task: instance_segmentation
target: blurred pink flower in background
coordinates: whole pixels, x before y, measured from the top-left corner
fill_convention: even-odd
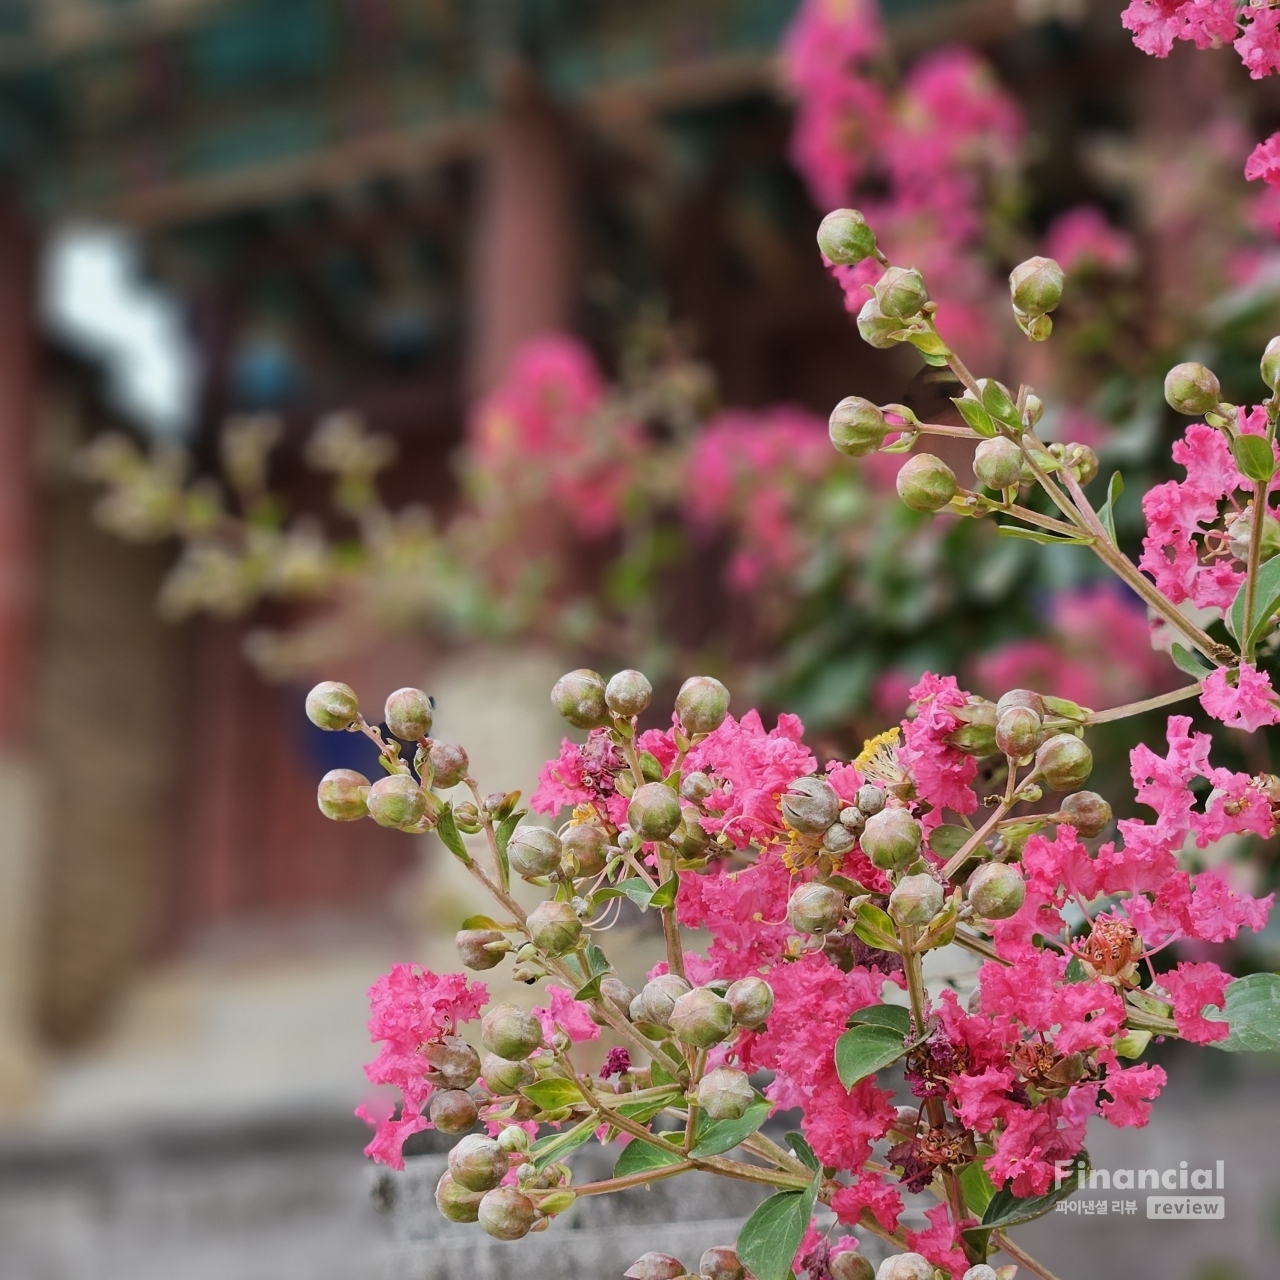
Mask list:
[[[1050,224],[1046,232],[1044,254],[1057,261],[1067,274],[1090,270],[1099,270],[1116,273],[1128,271],[1136,262],[1136,246],[1131,236],[1110,224],[1102,210],[1093,205],[1084,204],[1074,207],[1057,216]]]

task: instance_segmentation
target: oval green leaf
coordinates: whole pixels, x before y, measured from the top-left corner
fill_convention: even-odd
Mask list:
[[[740,1261],[760,1280],[788,1280],[793,1262],[811,1218],[817,1191],[817,1178],[806,1191],[781,1192],[771,1196],[758,1206],[744,1224],[739,1234],[736,1248]]]
[[[865,1024],[853,1027],[837,1040],[834,1053],[837,1072],[846,1089],[852,1089],[857,1083],[896,1061],[905,1054],[904,1038],[896,1029],[886,1026]]]
[[[690,1150],[690,1155],[698,1158],[722,1154],[734,1148],[761,1127],[772,1109],[772,1104],[764,1098],[756,1098],[742,1116],[733,1120],[711,1121],[704,1112],[699,1112],[694,1143]]]

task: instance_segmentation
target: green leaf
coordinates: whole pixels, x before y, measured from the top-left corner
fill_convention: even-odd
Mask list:
[[[1022,424],[1015,404],[995,379],[987,379],[982,391],[982,399],[983,407],[992,418],[1014,429],[1020,429]]]
[[[450,852],[468,867],[473,866],[473,861],[466,849],[454,819],[451,805],[445,805],[437,821],[437,833]]]
[[[982,1229],[1006,1229],[1035,1219],[1051,1211],[1058,1202],[1073,1193],[1080,1184],[1080,1169],[1073,1163],[1071,1173],[1065,1178],[1061,1186],[1043,1195],[1021,1198],[1014,1195],[1007,1187],[996,1191],[987,1206],[981,1223]],[[1081,1151],[1087,1170],[1089,1158]]]
[[[980,403],[970,396],[952,397],[953,402],[969,427],[984,437],[992,437],[997,434],[997,430],[990,416]]]
[[[925,358],[931,362],[945,363],[946,357],[950,354],[950,350],[944,340],[932,330],[923,331],[904,331],[907,341],[917,348]]]
[[[1064,972],[1064,980],[1068,983],[1074,984],[1088,981],[1089,977],[1079,957],[1073,956],[1068,963]]]
[[[1259,567],[1255,597],[1253,618],[1249,637],[1244,636],[1244,599],[1247,585],[1242,583],[1226,620],[1229,630],[1243,650],[1247,642],[1256,640],[1280,605],[1280,555],[1266,561]]]
[[[883,950],[897,950],[897,942],[893,923],[887,913],[870,902],[859,905],[854,922],[854,932],[866,945]]]
[[[797,1131],[788,1131],[785,1136],[787,1143],[795,1155],[815,1173],[821,1172],[821,1165],[812,1148],[803,1134]]]
[[[1231,1052],[1260,1052],[1280,1050],[1280,974],[1266,972],[1253,974],[1236,980],[1227,986],[1225,1010],[1207,1009],[1203,1014],[1209,1020],[1229,1022],[1231,1030],[1228,1038],[1213,1043],[1212,1047]]]
[[[959,1180],[967,1206],[974,1215],[982,1216],[997,1192],[985,1169],[983,1161],[979,1159],[965,1166],[960,1172]]]
[[[929,837],[929,847],[936,854],[944,858],[949,858],[960,850],[973,833],[969,829],[958,825],[949,824],[936,827]]]
[[[460,930],[499,930],[501,925],[486,915],[474,915],[464,919],[460,926]]]
[[[1176,666],[1181,670],[1199,679],[1203,679],[1212,670],[1199,655],[1176,642],[1171,645],[1170,654]]]
[[[1071,700],[1050,695],[1042,695],[1042,702],[1045,708],[1054,715],[1066,719],[1082,724],[1088,720],[1089,711]]]
[[[903,1040],[910,1034],[910,1012],[901,1005],[877,1004],[860,1009],[851,1014],[847,1020],[850,1027],[861,1025],[884,1027],[896,1031]]]
[[[759,1280],[788,1280],[795,1255],[803,1239],[811,1218],[818,1188],[818,1178],[804,1191],[780,1192],[763,1201],[745,1222],[739,1233],[736,1250],[740,1260]]]
[[[510,886],[510,872],[507,848],[512,835],[522,817],[526,814],[527,810],[516,810],[502,821],[495,834],[497,857],[503,888],[509,892]]]
[[[563,1158],[589,1140],[599,1124],[599,1118],[593,1115],[582,1121],[570,1129],[548,1135],[535,1142],[530,1149],[535,1167],[540,1171],[552,1163]]]
[[[1264,483],[1270,480],[1275,472],[1275,458],[1272,445],[1264,436],[1244,434],[1237,436],[1232,443],[1232,453],[1241,472],[1249,479],[1256,483]]]
[[[674,905],[679,888],[679,877],[677,872],[656,889],[651,895],[648,905],[652,908],[665,908]]]
[[[646,1123],[661,1111],[674,1103],[682,1096],[680,1091],[631,1102],[622,1102],[610,1108],[618,1114],[641,1123]]]
[[[689,1155],[699,1158],[721,1154],[734,1148],[761,1127],[773,1106],[767,1099],[756,1098],[748,1107],[743,1116],[733,1120],[710,1120],[704,1111],[699,1111],[693,1144]]]
[[[997,528],[998,535],[1028,540],[1044,545],[1055,545],[1060,544],[1082,546],[1092,545],[1092,538],[1068,537],[1037,529],[1001,523]]]
[[[665,1140],[661,1141],[660,1145],[639,1140],[635,1140],[628,1144],[620,1154],[614,1168],[613,1177],[622,1177],[650,1170],[669,1166],[680,1163],[684,1157],[675,1146]]]
[[[904,1037],[893,1027],[863,1024],[854,1027],[840,1036],[836,1043],[834,1053],[838,1076],[846,1089],[852,1089],[857,1083],[896,1061],[905,1055]]]
[[[543,1111],[556,1111],[583,1103],[583,1096],[577,1084],[566,1079],[553,1078],[534,1082],[520,1091]]]
[[[1110,541],[1115,545],[1118,541],[1115,525],[1114,514],[1115,503],[1124,491],[1124,485],[1121,473],[1117,471],[1113,473],[1108,485],[1107,499],[1098,512],[1099,519],[1106,530]]]

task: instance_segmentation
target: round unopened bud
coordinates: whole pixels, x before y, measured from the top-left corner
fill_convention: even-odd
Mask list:
[[[670,1022],[672,1032],[681,1043],[705,1049],[725,1039],[733,1030],[733,1013],[726,1000],[707,987],[694,989],[679,997],[672,1007]]]
[[[678,796],[673,789],[660,782],[645,784],[637,788],[630,801],[627,812],[628,825],[643,841],[657,841],[666,839],[680,826],[683,816]]]
[[[568,828],[561,840],[562,854],[570,862],[573,876],[594,876],[599,874],[607,864],[609,844],[607,835],[602,828],[590,823],[582,823]]]
[[[873,1264],[862,1254],[852,1249],[833,1255],[829,1260],[828,1267],[832,1280],[874,1280],[875,1272]]]
[[[823,218],[817,233],[817,242],[822,253],[832,265],[855,265],[873,254],[876,248],[876,237],[860,211],[849,209],[838,209],[829,213]]]
[[[710,842],[710,837],[693,809],[683,811],[681,825],[671,838],[671,842],[681,857],[687,859],[695,859],[701,856]]]
[[[528,1058],[542,1043],[542,1027],[536,1016],[513,1005],[504,1003],[495,1006],[486,1013],[481,1024],[481,1041],[485,1049],[501,1058],[518,1061]]]
[[[623,1274],[626,1280],[676,1280],[686,1274],[683,1264],[671,1255],[652,1251],[644,1254],[631,1265]]]
[[[433,785],[441,789],[448,789],[463,781],[469,768],[469,758],[464,748],[456,744],[438,741],[432,741],[428,755],[433,777]]]
[[[1184,362],[1171,369],[1166,376],[1164,386],[1165,400],[1176,412],[1190,416],[1200,416],[1215,409],[1221,398],[1221,390],[1219,381],[1215,374],[1205,366],[1197,362]]]
[[[666,1028],[670,1027],[672,1013],[676,1001],[691,990],[690,984],[684,979],[675,974],[665,974],[648,981],[631,1007],[632,1021],[640,1021]]]
[[[528,1152],[532,1144],[532,1140],[524,1130],[516,1125],[509,1125],[498,1134],[497,1141],[502,1150],[509,1153]]]
[[[1112,820],[1112,808],[1102,796],[1092,791],[1079,791],[1065,797],[1060,807],[1064,820],[1072,825],[1080,836],[1089,838],[1099,835]]]
[[[806,834],[817,834],[825,831],[838,817],[842,802],[833,787],[823,778],[808,776],[793,780],[781,798],[781,809],[787,824],[795,830]]]
[[[442,1041],[430,1043],[425,1047],[425,1055],[430,1069],[425,1073],[427,1081],[446,1089],[467,1089],[479,1078],[481,1066],[479,1055],[467,1041],[457,1036],[447,1036]]]
[[[934,1280],[934,1267],[922,1254],[911,1252],[885,1258],[881,1263],[876,1274],[876,1280]]]
[[[606,725],[609,721],[608,710],[605,697],[606,684],[599,674],[589,669],[577,669],[561,677],[554,686],[551,695],[551,702],[556,711],[573,726],[582,729],[589,729]]]
[[[920,512],[936,512],[947,506],[957,492],[957,480],[950,467],[935,455],[924,453],[911,456],[898,472],[896,486],[899,497],[908,508]]]
[[[508,1155],[495,1139],[477,1134],[464,1137],[453,1147],[448,1156],[449,1172],[456,1183],[468,1190],[475,1192],[484,1192],[492,1189],[501,1183],[509,1168]]]
[[[841,809],[838,821],[856,836],[865,828],[866,816],[857,806],[849,806]]]
[[[859,333],[863,340],[876,349],[891,349],[902,339],[895,336],[902,330],[902,321],[884,315],[875,298],[871,296],[864,304],[859,312],[856,323]]]
[[[306,714],[313,724],[322,729],[335,731],[348,729],[359,717],[359,705],[355,692],[348,684],[334,681],[324,681],[312,688],[305,700]]]
[[[721,681],[709,676],[696,676],[688,678],[682,685],[675,700],[675,710],[678,718],[685,731],[692,735],[709,734],[719,728],[726,718],[730,701],[730,691]]]
[[[883,412],[870,401],[858,396],[849,396],[839,402],[829,417],[829,437],[837,451],[847,456],[858,457],[875,452],[883,443],[889,429]]]
[[[867,819],[881,812],[885,806],[886,796],[884,790],[870,783],[861,785],[855,796],[855,806]]]
[[[851,851],[855,846],[857,839],[856,833],[838,820],[830,826],[823,834],[823,848],[828,852],[836,856],[841,856]]]
[[[1031,708],[1014,706],[1007,709],[998,716],[995,732],[996,743],[1002,753],[1012,759],[1019,761],[1028,760],[1039,746],[1043,733],[1041,718]]]
[[[875,286],[874,297],[883,316],[906,321],[917,314],[929,299],[921,273],[917,269],[889,266]]]
[[[698,1084],[697,1097],[700,1106],[712,1120],[728,1120],[737,1119],[744,1115],[756,1095],[745,1072],[730,1067],[721,1067],[708,1072]]]
[[[1274,391],[1280,383],[1280,337],[1275,337],[1268,342],[1261,360],[1261,371],[1262,379],[1267,386]]]
[[[422,817],[426,808],[426,797],[418,783],[407,774],[395,774],[380,779],[371,785],[367,801],[370,816],[381,826],[392,828],[402,828],[415,825]]]
[[[906,926],[920,926],[928,924],[942,909],[944,898],[943,887],[928,873],[905,876],[891,893],[888,904],[888,912],[898,924]]]
[[[435,1200],[438,1210],[447,1220],[457,1223],[468,1223],[477,1221],[479,1204],[483,1193],[471,1191],[459,1184],[449,1172],[445,1172],[440,1178],[435,1191]]]
[[[692,803],[700,805],[715,789],[715,782],[705,773],[696,771],[684,776],[681,782],[680,791],[681,797]]]
[[[535,1218],[535,1207],[531,1199],[514,1187],[497,1187],[485,1193],[479,1204],[478,1219],[483,1230],[489,1235],[502,1240],[516,1240],[526,1235],[533,1225]]]
[[[531,879],[551,874],[560,868],[562,849],[561,840],[554,831],[544,827],[529,825],[520,827],[512,834],[508,846],[508,857],[511,869],[523,878]]]
[[[973,1266],[964,1273],[962,1280],[999,1280],[999,1275],[995,1269],[984,1263]]]
[[[1069,734],[1058,734],[1045,741],[1039,749],[1035,758],[1036,768],[1048,786],[1053,790],[1066,791],[1079,787],[1090,775],[1093,763],[1091,750],[1082,740]]]
[[[496,967],[510,948],[503,934],[497,930],[479,929],[460,930],[456,935],[455,943],[464,967],[482,972]]]
[[[358,820],[368,815],[367,798],[370,786],[369,780],[358,772],[348,769],[334,769],[325,774],[318,787],[317,801],[320,811],[331,820],[344,822]]]
[[[432,1094],[429,1106],[429,1114],[432,1124],[440,1131],[447,1134],[465,1134],[475,1123],[478,1116],[478,1109],[474,1099],[466,1090],[437,1090]]]
[[[860,840],[861,847],[876,867],[887,870],[898,867],[913,859],[921,848],[922,834],[920,825],[904,808],[888,808],[868,819]]]
[[[395,691],[387,697],[384,710],[384,720],[393,736],[404,741],[416,741],[429,737],[433,722],[433,706],[430,698],[424,691],[410,687],[406,687]]]
[[[541,903],[528,915],[526,924],[531,940],[542,951],[553,956],[565,955],[576,947],[582,935],[582,922],[569,903],[550,900]]]
[[[1099,462],[1096,452],[1089,446],[1071,442],[1066,447],[1064,455],[1066,466],[1079,485],[1088,485],[1098,474]]]
[[[977,914],[985,919],[996,920],[1006,919],[1016,914],[1024,902],[1026,889],[1024,879],[1016,867],[1003,863],[987,863],[978,868],[969,878],[966,889],[967,896]]]
[[[489,1090],[498,1096],[512,1094],[532,1083],[536,1076],[533,1068],[527,1061],[512,1061],[490,1051],[482,1058],[481,1075]]]
[[[746,1271],[734,1249],[726,1246],[712,1246],[704,1252],[699,1263],[699,1276],[704,1280],[745,1280]]]
[[[748,976],[734,982],[727,989],[724,997],[730,1008],[735,1021],[741,1026],[748,1029],[759,1028],[767,1019],[774,1008],[774,994],[768,982],[756,976]]]
[[[994,437],[982,441],[975,450],[973,468],[975,475],[982,484],[991,489],[1000,490],[1019,485],[1023,460],[1021,449],[1015,442],[1004,437]]]
[[[631,1006],[638,994],[614,975],[607,975],[601,979],[600,986],[601,998],[624,1018],[629,1018]]]
[[[804,934],[823,934],[829,932],[838,925],[844,913],[845,903],[844,895],[832,886],[812,882],[800,886],[791,894],[787,909],[787,918],[793,928]]]
[[[1019,264],[1010,272],[1009,281],[1012,305],[1029,319],[1037,317],[1053,311],[1060,304],[1064,287],[1064,275],[1062,269],[1054,259],[1042,257],[1033,257]]]
[[[652,696],[652,684],[640,671],[628,669],[619,672],[611,677],[606,687],[605,696],[608,709],[618,716],[630,717],[639,716],[648,706]]]
[[[1012,707],[1025,707],[1035,712],[1037,716],[1043,718],[1045,711],[1043,701],[1039,694],[1027,689],[1014,689],[1007,692],[1000,697],[996,705],[998,717]]]

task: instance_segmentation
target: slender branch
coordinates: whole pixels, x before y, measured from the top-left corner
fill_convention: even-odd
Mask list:
[[[1058,1280],[1057,1276],[1041,1263],[1016,1244],[1002,1231],[992,1232],[992,1239],[996,1246],[1041,1280]]]
[[[946,357],[948,366],[956,376],[981,404],[981,391],[975,378],[958,355],[949,350]],[[930,318],[930,326],[936,334],[936,327]]]
[[[991,815],[981,828],[976,831],[942,868],[941,875],[945,881],[954,876],[997,824],[1013,807],[1011,798],[1006,797]]]
[[[1068,536],[1079,537],[1081,531],[1075,526],[1055,519],[1018,504],[1010,502],[992,508],[1047,530],[1058,532]]]
[[[1261,481],[1255,483],[1252,521],[1246,571],[1243,634],[1237,638],[1241,646],[1241,656],[1246,661],[1252,660],[1254,647],[1252,639],[1254,612],[1256,604],[1258,577],[1265,520],[1269,482]]]
[[[940,424],[915,422],[903,428],[905,432],[927,434],[965,439],[979,440],[984,439],[979,433],[968,427],[951,426]]]
[[[766,1159],[771,1160],[781,1168],[788,1169],[797,1174],[803,1176],[811,1172],[804,1163],[759,1131],[743,1141],[742,1146],[749,1151]]]
[[[635,1187],[645,1186],[655,1181],[682,1174],[694,1169],[694,1164],[686,1159],[675,1164],[659,1167],[620,1177],[569,1187],[577,1197],[607,1194]]]
[[[660,908],[666,946],[668,967],[671,972],[682,978],[686,977],[683,955],[675,904]],[[664,841],[656,845],[660,887],[679,875],[675,865],[675,854]]]
[[[976,934],[957,926],[954,937],[955,944],[985,958],[1004,964],[1009,964],[996,951],[992,945]]]
[[[1201,694],[1204,688],[1201,682],[1188,686],[1183,686],[1167,693],[1100,712],[1092,712],[1084,723],[1090,726],[1119,720],[1170,705]]]

